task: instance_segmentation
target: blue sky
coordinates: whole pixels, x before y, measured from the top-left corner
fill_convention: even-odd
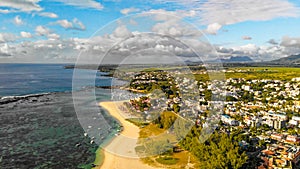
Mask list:
[[[100,43],[95,46],[95,42],[87,41],[91,36],[99,36],[103,42],[123,39],[127,35],[135,35],[139,32],[150,32],[164,34],[181,38],[194,30],[186,30],[181,26],[186,24],[195,26],[199,32],[202,32],[201,38],[207,37],[207,41],[215,47],[221,57],[244,55],[250,56],[255,60],[270,60],[300,53],[300,0],[266,0],[262,2],[255,0],[192,0],[188,1],[182,0],[155,0],[151,1],[143,0],[105,0],[101,1],[91,0],[82,1],[76,0],[3,0],[0,4],[0,62],[76,62],[75,54],[82,50],[89,52],[107,45]],[[152,17],[141,16],[146,13],[151,13]],[[103,29],[97,35],[95,31]],[[37,51],[43,51],[43,56]],[[161,15],[170,16],[165,18]],[[177,17],[181,19],[175,21]]]

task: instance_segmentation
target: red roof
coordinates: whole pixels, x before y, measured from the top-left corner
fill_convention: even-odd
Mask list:
[[[267,169],[263,164],[259,166],[258,169]]]
[[[274,155],[275,153],[273,151],[269,150],[262,150],[263,153],[267,155]]]

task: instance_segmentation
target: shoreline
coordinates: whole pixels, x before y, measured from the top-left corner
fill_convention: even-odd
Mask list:
[[[125,119],[126,115],[117,107],[123,103],[123,101],[117,102],[105,101],[98,104],[107,111],[107,113],[117,120],[123,128],[119,135],[115,137],[104,147],[98,147],[104,151],[102,151],[104,155],[103,163],[100,165],[95,167],[94,169],[129,169],[127,168],[134,169],[155,169],[155,168],[143,163],[135,152],[135,147],[136,147],[140,129],[136,126]],[[100,155],[101,155],[97,149],[96,159]]]

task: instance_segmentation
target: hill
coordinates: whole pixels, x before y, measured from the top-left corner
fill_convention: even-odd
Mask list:
[[[250,63],[254,62],[250,57],[246,56],[232,56],[228,58],[217,59],[215,60],[210,60],[206,62],[209,63],[218,63],[220,62],[224,64],[225,63]]]
[[[293,55],[286,57],[271,61],[270,62],[270,63],[284,65],[300,65],[300,54],[296,55]]]
[[[246,56],[237,56],[233,57],[233,56],[227,59],[222,59],[220,60],[224,63],[240,63],[249,62],[253,62],[253,61],[250,57]]]

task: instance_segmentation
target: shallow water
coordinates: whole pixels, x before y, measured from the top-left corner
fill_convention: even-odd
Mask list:
[[[74,109],[72,97],[71,93],[53,93],[43,96],[33,97],[26,99],[21,99],[17,101],[4,104],[0,104],[0,160],[0,169],[21,168],[78,168],[79,166],[93,163],[95,158],[95,152],[98,146],[96,143],[100,143],[106,139],[109,139],[109,134],[116,130],[118,124],[96,105],[87,104],[86,107],[90,111],[85,114],[84,120],[89,123],[82,123],[83,119],[79,118]],[[98,101],[109,99],[109,91],[104,89],[98,89],[96,93]],[[95,143],[91,143],[91,137],[94,137]],[[86,131],[91,136],[83,136]],[[104,125],[103,121],[110,124],[110,126]],[[92,127],[85,131],[84,128],[87,129],[86,125]],[[101,132],[101,139],[96,137]],[[90,91],[79,91],[85,93]]]
[[[76,109],[85,111],[75,111],[72,93],[72,82],[73,70],[69,69],[64,69],[62,65],[16,64],[0,64],[0,96],[3,96],[0,100],[0,169],[23,168],[53,168],[57,169],[64,168],[90,168],[95,159],[95,152],[100,144],[110,139],[118,127],[117,122],[111,117],[106,114],[97,104],[99,101],[110,100],[111,96],[109,89],[96,88],[95,94],[91,88],[94,83],[98,86],[109,86],[113,78],[100,76],[102,73],[91,70],[80,70],[80,82],[75,92],[80,98]],[[20,97],[3,97],[4,96],[22,96]],[[49,93],[47,94],[37,94],[39,93]]]

